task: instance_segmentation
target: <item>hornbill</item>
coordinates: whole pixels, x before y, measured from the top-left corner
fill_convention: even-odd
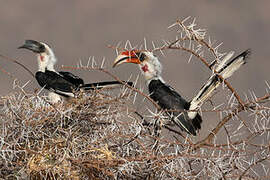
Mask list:
[[[168,113],[172,121],[183,130],[190,134],[195,136],[197,131],[201,128],[202,119],[198,111],[199,107],[212,95],[214,90],[220,85],[222,81],[218,75],[220,75],[223,79],[227,79],[229,77],[244,64],[246,63],[246,60],[251,51],[247,50],[242,53],[236,57],[232,59],[230,58],[233,56],[233,52],[228,53],[228,55],[216,66],[215,70],[217,74],[214,73],[202,87],[195,97],[190,101],[185,100],[184,98],[171,87],[167,85],[161,76],[162,66],[160,62],[156,56],[151,52],[143,50],[133,50],[129,51],[125,51],[118,55],[114,62],[113,67],[125,63],[131,63],[138,64],[140,69],[146,80],[148,87],[149,95],[162,109],[172,111]]]
[[[54,69],[54,66],[57,61],[57,59],[49,45],[43,42],[39,42],[34,40],[25,40],[25,43],[21,46],[17,48],[21,49],[22,48],[27,49],[33,52],[37,55],[38,66],[38,70],[35,74],[35,77],[39,85],[50,91],[48,95],[49,100],[54,103],[60,101],[62,97],[66,98],[75,97],[75,92],[81,89],[86,90],[100,89],[100,88],[113,86],[118,85],[123,83],[116,81],[109,81],[86,84],[85,85],[83,79],[69,72],[62,71],[58,72]],[[124,82],[131,86],[134,84],[131,82]]]

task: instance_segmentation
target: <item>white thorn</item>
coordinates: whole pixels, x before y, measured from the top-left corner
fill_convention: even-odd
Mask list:
[[[188,60],[188,62],[189,64],[193,56],[193,54],[191,54]]]
[[[120,46],[122,42],[120,41],[119,41],[116,46],[116,49],[115,50],[118,57],[119,54],[118,49]]]
[[[154,49],[156,49],[154,42],[152,41],[153,50]]]
[[[94,68],[98,65],[97,64],[95,60],[95,57],[93,55],[92,60],[92,68]]]
[[[270,86],[266,80],[265,82],[266,84],[269,90],[270,90]]]
[[[81,58],[80,60],[79,58],[79,63],[80,67],[83,67],[82,62]]]
[[[144,49],[147,50],[148,50],[147,47],[147,42],[145,37],[144,40]]]
[[[31,82],[29,79],[21,88],[23,89],[24,88],[30,83],[28,82]]]
[[[173,23],[172,25],[168,26],[168,30],[169,29],[177,25],[179,23]]]
[[[103,57],[102,62],[100,68],[104,68],[103,67],[105,63],[105,57]]]
[[[161,54],[165,57],[165,55],[161,49],[160,50]]]
[[[184,22],[188,20],[188,18],[189,20],[191,16],[189,16],[186,18],[182,21],[181,21],[184,25]]]
[[[86,67],[88,68],[90,64],[91,59],[91,55],[88,59]]]

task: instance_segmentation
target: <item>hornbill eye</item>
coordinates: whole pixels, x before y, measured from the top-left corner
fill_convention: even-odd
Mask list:
[[[145,60],[146,59],[146,55],[142,52],[137,52],[136,55],[141,62]]]

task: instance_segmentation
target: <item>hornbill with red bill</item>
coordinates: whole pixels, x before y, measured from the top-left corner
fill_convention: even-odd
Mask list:
[[[150,96],[162,109],[171,111],[169,114],[173,122],[181,128],[179,129],[186,131],[186,132],[195,136],[197,131],[201,128],[202,119],[200,114],[198,112],[199,107],[213,94],[213,92],[222,82],[218,75],[219,75],[224,79],[228,78],[245,63],[247,58],[251,51],[247,50],[242,53],[236,57],[232,59],[234,52],[229,52],[220,63],[216,66],[215,70],[217,74],[214,73],[202,87],[195,97],[190,101],[185,100],[184,98],[171,87],[167,85],[161,76],[162,66],[159,60],[152,52],[144,50],[133,50],[129,51],[125,51],[118,55],[114,62],[113,67],[125,63],[131,63],[138,64],[141,71],[145,78],[147,83]]]
[[[121,84],[123,83],[116,81],[109,81],[93,83],[85,84],[84,83],[83,79],[69,72],[62,71],[58,72],[54,69],[54,66],[57,61],[57,59],[51,47],[47,44],[43,42],[39,42],[34,40],[27,40],[24,42],[26,43],[19,47],[20,50],[22,48],[27,49],[33,52],[37,55],[38,66],[38,70],[35,74],[35,77],[39,85],[50,91],[48,96],[51,102],[55,103],[61,100],[61,97],[68,98],[75,97],[75,92],[81,89],[86,90],[90,90],[99,89],[105,87],[109,87]],[[127,82],[123,81],[132,87],[133,83],[131,82]]]

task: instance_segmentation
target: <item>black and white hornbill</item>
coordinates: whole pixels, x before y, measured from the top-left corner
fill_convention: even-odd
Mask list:
[[[62,97],[66,98],[75,97],[74,93],[80,89],[88,90],[99,89],[104,87],[108,87],[118,85],[122,82],[114,81],[109,81],[86,84],[85,85],[83,79],[75,75],[70,72],[65,72],[63,71],[57,72],[54,68],[55,63],[56,65],[57,59],[49,45],[43,42],[39,42],[34,40],[26,40],[24,44],[18,48],[22,48],[30,50],[37,55],[38,66],[38,70],[35,75],[35,77],[39,85],[50,91],[48,95],[49,100],[54,103],[60,101]],[[125,82],[130,85],[134,84],[131,82]]]
[[[211,96],[213,92],[219,85],[222,82],[219,77],[214,73],[209,79],[202,87],[198,93],[191,101],[187,101],[183,98],[171,87],[165,83],[161,76],[162,66],[158,59],[152,52],[147,51],[135,50],[130,51],[126,51],[117,56],[114,62],[113,67],[125,63],[134,63],[139,65],[139,67],[147,82],[149,93],[151,98],[163,109],[172,110],[169,114],[173,122],[177,125],[183,130],[190,134],[195,135],[197,131],[201,128],[202,118],[198,112],[198,108]],[[225,79],[229,77],[244,64],[246,63],[246,59],[250,53],[250,50],[247,50],[231,60],[234,52],[230,52],[219,64],[215,69],[217,73]]]

